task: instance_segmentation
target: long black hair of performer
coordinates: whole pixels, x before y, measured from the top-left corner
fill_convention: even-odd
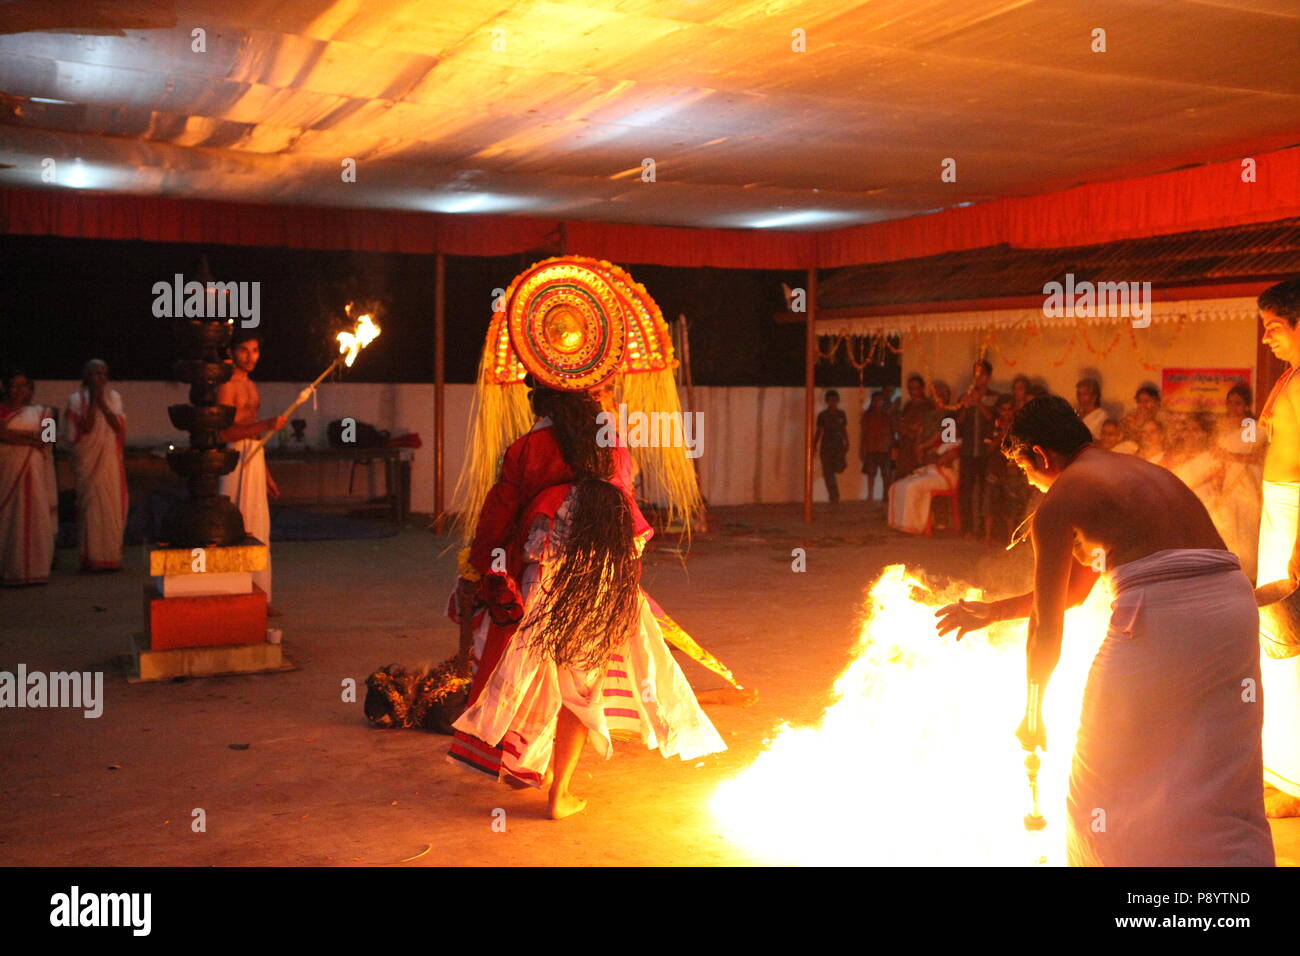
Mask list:
[[[626,493],[612,482],[615,466],[614,447],[599,442],[601,403],[588,392],[568,392],[536,387],[529,394],[535,415],[549,417],[563,457],[573,474],[576,488],[568,533],[543,593],[524,625],[531,630],[534,647],[560,664],[589,670],[603,665],[638,622],[640,564],[631,509]]]

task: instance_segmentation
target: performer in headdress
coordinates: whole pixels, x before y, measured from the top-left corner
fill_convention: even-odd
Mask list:
[[[617,399],[638,410],[680,411],[672,375],[673,362],[668,328],[646,291],[615,266],[577,256],[541,261],[515,279],[507,292],[504,310],[493,318],[480,371],[477,414],[467,467],[460,483],[461,515],[473,538],[461,556],[461,581],[450,610],[462,623],[462,655],[474,676],[467,710],[458,721],[450,758],[519,786],[549,787],[549,812],[555,820],[580,811],[586,803],[568,788],[585,739],[608,759],[615,736],[631,736],[665,755],[691,759],[726,748],[665,643],[665,638],[735,684],[728,671],[675,626],[639,589],[640,554],[652,531],[632,496],[633,455],[597,416]],[[701,506],[693,469],[682,448],[637,448],[647,492],[663,497],[670,518],[690,525]],[[496,479],[488,490],[483,478],[490,462]]]
[[[128,492],[124,465],[125,417],[120,393],[108,386],[108,366],[101,360],[95,359],[85,363],[82,387],[69,398],[65,416],[68,436],[73,443],[76,468],[76,488],[81,564],[83,569],[96,571],[115,570],[122,568],[123,539],[128,507]]]
[[[24,372],[12,371],[5,377],[0,410],[0,579],[6,587],[47,583],[52,563],[57,532],[57,488],[53,466],[53,443],[45,439],[46,421],[52,417],[49,409],[33,403],[34,383]]]

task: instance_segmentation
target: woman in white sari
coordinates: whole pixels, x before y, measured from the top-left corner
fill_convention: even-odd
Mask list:
[[[92,360],[85,365],[82,387],[70,397],[65,416],[68,435],[74,446],[81,567],[86,570],[115,570],[121,568],[123,540],[128,500],[124,464],[125,419],[120,393],[108,387],[108,366],[100,360]]]
[[[31,403],[34,391],[31,379],[23,373],[13,373],[5,380],[4,401],[0,403],[0,578],[7,587],[47,583],[51,569],[57,528],[57,495],[53,466],[53,443],[45,440],[45,423],[50,418],[46,408]]]
[[[1232,388],[1226,399],[1226,414],[1220,424],[1215,443],[1216,452],[1223,462],[1223,474],[1220,494],[1215,507],[1209,510],[1229,550],[1239,557],[1244,571],[1253,582],[1256,576],[1256,560],[1262,500],[1262,446],[1256,439],[1256,426],[1250,414],[1252,396],[1248,386],[1238,385]]]

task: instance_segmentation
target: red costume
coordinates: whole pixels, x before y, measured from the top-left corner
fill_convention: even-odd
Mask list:
[[[482,578],[480,598],[487,604],[475,614],[475,632],[482,630],[484,614],[488,618],[485,639],[475,645],[474,675],[467,703],[473,706],[524,614],[517,583],[522,579],[525,541],[540,518],[549,524],[573,487],[573,473],[563,458],[552,429],[540,423],[509,447],[503,458],[500,477],[486,497],[470,549],[469,564]],[[496,778],[501,770],[502,749],[457,729],[449,756]],[[653,533],[630,492],[632,469],[630,456],[624,447],[615,448],[615,484],[628,493],[636,534],[648,539]],[[455,595],[449,605],[449,615],[459,623],[461,614]]]

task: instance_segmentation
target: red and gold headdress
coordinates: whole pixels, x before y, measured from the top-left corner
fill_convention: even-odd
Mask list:
[[[544,387],[581,392],[612,385],[616,401],[627,405],[629,412],[682,412],[674,374],[677,366],[669,328],[651,295],[624,270],[608,262],[580,256],[563,256],[539,261],[514,278],[490,321],[478,378],[475,408],[471,415],[465,464],[455,493],[465,538],[471,537],[484,496],[497,478],[501,454],[533,425],[523,380],[530,372]],[[666,507],[669,522],[683,521],[688,529],[703,507],[695,472],[682,447],[635,447],[630,450],[642,473],[642,495]]]

